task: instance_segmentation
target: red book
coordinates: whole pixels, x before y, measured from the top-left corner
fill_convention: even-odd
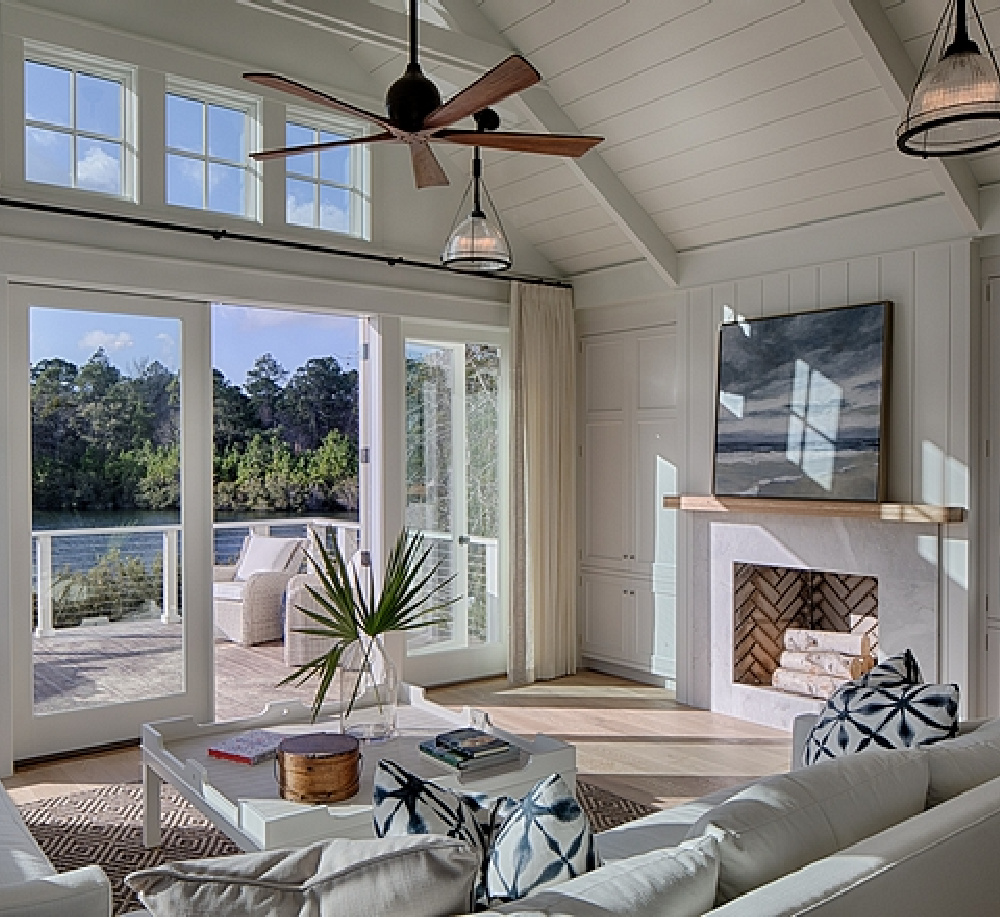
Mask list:
[[[227,738],[208,747],[208,755],[212,757],[249,765],[254,765],[274,757],[279,743],[287,736],[264,730],[252,730]]]

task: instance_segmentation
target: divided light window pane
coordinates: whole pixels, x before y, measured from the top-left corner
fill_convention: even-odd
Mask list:
[[[166,99],[166,199],[168,204],[190,207],[239,216],[247,215],[248,179],[248,112],[236,108],[210,103],[168,92]]]
[[[286,159],[286,221],[291,224],[348,234],[352,232],[352,194],[361,200],[361,190],[353,185],[353,156],[360,155],[358,147],[346,147],[292,156]],[[339,134],[290,121],[286,125],[286,145],[293,146],[340,141],[349,138],[344,134]]]
[[[26,60],[24,64],[25,109],[25,180],[121,196],[125,187],[125,114],[123,81],[37,61]]]

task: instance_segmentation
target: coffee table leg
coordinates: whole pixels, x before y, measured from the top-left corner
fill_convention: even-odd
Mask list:
[[[143,840],[144,846],[148,848],[161,846],[161,792],[162,780],[152,767],[144,763],[143,768],[144,833]]]

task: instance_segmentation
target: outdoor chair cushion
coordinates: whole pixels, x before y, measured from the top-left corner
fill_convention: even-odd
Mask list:
[[[236,581],[246,580],[255,572],[280,572],[287,568],[294,554],[302,545],[302,540],[298,538],[280,538],[255,534],[251,535],[240,560],[235,576]]]
[[[230,582],[219,582],[213,583],[213,598],[226,601],[242,602],[246,586],[245,582],[232,581]]]

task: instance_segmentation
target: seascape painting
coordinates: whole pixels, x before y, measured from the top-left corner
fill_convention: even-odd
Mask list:
[[[885,466],[885,403],[891,321],[891,302],[748,320],[738,317],[720,329],[719,374],[713,491],[720,496],[859,501],[883,500],[882,471]]]

